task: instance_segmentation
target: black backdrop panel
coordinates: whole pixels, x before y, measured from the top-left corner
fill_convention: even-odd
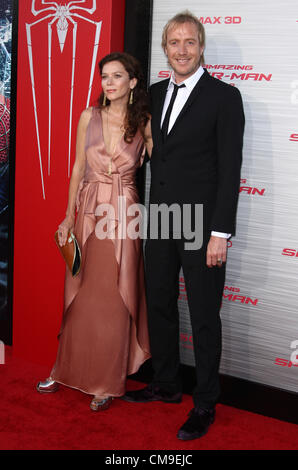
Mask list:
[[[149,82],[150,66],[150,53],[151,35],[152,13],[152,8],[153,0],[126,0],[125,29],[124,47],[126,52],[130,53],[138,59],[142,66],[145,79],[147,83]]]
[[[0,0],[0,340],[7,344],[12,345],[12,302],[13,230],[14,157],[15,141],[15,122],[16,72],[17,44],[17,9],[18,5],[17,1],[9,0]]]
[[[150,71],[150,52],[151,40],[152,10],[153,0],[126,0],[125,23],[124,50],[138,59],[141,63],[145,80],[149,87]],[[145,164],[138,172],[137,177],[137,185],[140,197],[140,202],[144,204],[145,192]]]

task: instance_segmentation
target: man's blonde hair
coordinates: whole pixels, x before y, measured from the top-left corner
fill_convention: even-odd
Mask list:
[[[172,18],[168,22],[165,26],[163,30],[162,38],[162,42],[161,44],[164,51],[166,47],[168,30],[173,26],[180,25],[186,23],[190,23],[194,24],[197,28],[198,32],[199,45],[205,47],[205,30],[203,25],[196,16],[187,10],[177,14]],[[205,64],[204,54],[203,52],[200,59],[200,63]]]

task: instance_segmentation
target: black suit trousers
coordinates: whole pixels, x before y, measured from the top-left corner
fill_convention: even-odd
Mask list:
[[[165,390],[174,393],[182,389],[179,374],[180,363],[179,348],[179,315],[177,303],[179,292],[179,273],[182,265],[186,288],[192,328],[196,375],[196,385],[193,396],[195,406],[214,406],[220,395],[219,376],[218,372],[221,352],[221,322],[219,312],[221,304],[225,277],[225,266],[208,268],[206,264],[206,249],[209,235],[200,250],[185,250],[183,239],[148,239],[146,243],[145,254],[146,282],[149,328],[154,376],[153,382]]]

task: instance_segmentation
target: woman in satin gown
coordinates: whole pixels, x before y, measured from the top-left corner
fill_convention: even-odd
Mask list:
[[[124,395],[127,375],[135,373],[150,356],[145,295],[142,247],[141,239],[127,236],[126,229],[134,217],[125,215],[129,207],[138,202],[135,180],[136,171],[142,164],[146,148],[151,153],[152,144],[147,99],[140,66],[135,58],[125,53],[112,53],[102,59],[99,65],[103,90],[99,100],[99,106],[82,111],[77,130],[76,157],[69,186],[69,199],[65,218],[59,226],[58,235],[60,245],[65,244],[68,231],[73,230],[82,251],[82,266],[78,275],[73,278],[68,268],[66,272],[64,307],[57,357],[49,378],[37,385],[38,392],[45,393],[57,391],[60,383],[94,396],[89,407],[94,411],[103,410],[109,407],[113,398]],[[106,210],[106,203],[111,210]]]

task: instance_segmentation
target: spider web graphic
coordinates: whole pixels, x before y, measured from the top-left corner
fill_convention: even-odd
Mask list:
[[[31,85],[37,146],[43,199],[46,199],[46,177],[52,175],[55,168],[57,151],[55,151],[55,140],[58,134],[63,132],[63,137],[60,141],[61,154],[66,141],[68,146],[64,152],[63,161],[67,156],[67,176],[70,177],[70,167],[73,143],[73,128],[79,103],[84,97],[85,103],[81,106],[81,110],[89,106],[100,39],[102,20],[98,20],[97,0],[87,1],[78,0],[65,3],[51,2],[37,2],[30,0],[29,14],[25,26]],[[61,121],[61,129],[57,130],[56,121]],[[57,115],[57,105],[61,106]],[[84,64],[84,69],[80,68],[80,64]],[[45,106],[49,109],[47,113]],[[47,156],[47,166],[45,161]]]
[[[10,129],[10,101],[8,98],[4,98],[2,94],[0,97],[0,164],[7,162],[8,158],[9,145]]]
[[[0,21],[0,164],[6,162],[8,159],[9,144],[10,124],[10,98],[11,76],[11,55],[10,46],[11,42],[12,26],[7,18],[1,18]]]

